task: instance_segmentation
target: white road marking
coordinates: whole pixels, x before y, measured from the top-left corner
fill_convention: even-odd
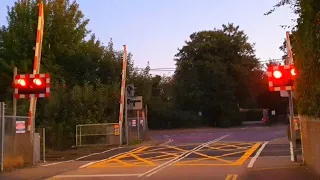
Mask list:
[[[137,176],[140,174],[95,174],[91,175],[58,175],[54,177],[59,178],[89,178],[93,177],[91,178],[96,177],[116,177],[131,176]]]
[[[123,148],[121,147],[116,147],[118,148],[113,148],[102,152],[89,154],[89,155],[84,156],[71,160],[57,162],[48,164],[40,165],[44,167],[60,164],[63,163],[71,162],[83,159],[87,157],[89,157],[95,155],[102,154],[113,150]]]
[[[100,160],[91,162],[81,166],[78,168],[84,168],[96,163],[97,163],[108,160],[121,155],[135,151],[144,147],[145,146],[141,146],[141,147],[136,148],[132,150],[125,152],[114,155],[105,159]]]
[[[260,155],[263,150],[269,141],[266,141],[266,143],[265,141],[256,153],[255,156],[251,159],[247,167],[248,168],[252,168],[255,162]]]
[[[172,140],[174,139],[170,139],[166,141],[163,143],[159,145],[161,146],[166,145],[174,141]]]
[[[189,151],[183,153],[179,156],[173,159],[158,166],[144,173],[139,175],[138,177],[146,176],[147,177],[151,176],[161,170],[177,162],[186,157],[192,153],[201,149],[208,145],[216,142],[229,136],[231,135],[229,134],[222,136],[211,141],[201,144],[198,146]]]
[[[290,149],[291,161],[294,161],[293,146],[292,141],[290,141]]]

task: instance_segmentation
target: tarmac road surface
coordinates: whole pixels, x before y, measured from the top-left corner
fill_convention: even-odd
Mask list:
[[[316,176],[304,167],[290,161],[290,147],[288,141],[284,138],[286,134],[285,126],[269,127],[256,127],[224,129],[210,129],[203,131],[196,130],[191,130],[187,132],[175,131],[154,133],[154,138],[165,142],[160,145],[154,146],[127,147],[117,148],[69,162],[61,162],[54,164],[49,164],[29,170],[20,170],[20,173],[5,173],[0,178],[4,178],[9,180],[18,179],[57,179],[61,180],[78,179],[97,179],[124,180],[139,179],[156,180],[169,179],[206,180],[264,179],[268,173],[273,174],[277,173],[281,179],[296,179],[302,177],[309,177],[316,180]],[[289,174],[294,172],[299,174],[295,176]],[[277,139],[283,139],[278,142]],[[299,149],[298,153],[302,154]]]

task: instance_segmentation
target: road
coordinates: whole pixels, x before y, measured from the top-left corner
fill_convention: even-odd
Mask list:
[[[249,126],[241,128],[219,129],[192,130],[180,131],[159,131],[153,133],[153,137],[158,140],[162,140],[165,142],[156,146],[124,147],[111,149],[104,152],[92,155],[76,160],[64,162],[48,163],[38,167],[4,174],[0,179],[14,180],[19,179],[57,179],[61,180],[82,179],[103,179],[118,180],[141,179],[151,180],[174,179],[180,178],[190,180],[200,179],[203,180],[212,180],[263,179],[267,177],[266,174],[276,174],[283,179],[290,179],[294,180],[303,177],[309,177],[306,179],[315,179],[315,176],[303,167],[290,161],[290,147],[287,141],[284,137],[286,136],[285,126],[270,127],[258,126]],[[301,155],[301,149],[297,152]]]

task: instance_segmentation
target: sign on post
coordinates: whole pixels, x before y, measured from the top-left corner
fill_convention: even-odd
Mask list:
[[[142,97],[143,96],[134,96],[136,97],[131,97],[129,100],[129,97],[127,101],[128,109],[129,110],[141,110],[143,108]]]
[[[132,121],[132,127],[134,127],[138,124],[136,124],[136,120],[134,118]]]
[[[25,121],[16,121],[16,131],[17,135],[19,133],[25,133],[26,126],[25,125]]]
[[[119,124],[115,124],[114,127],[114,135],[118,136],[119,134],[120,136],[120,129]]]
[[[127,89],[126,87],[127,92],[127,96],[129,97],[133,97],[135,93],[135,88],[133,84],[131,84],[127,85]]]

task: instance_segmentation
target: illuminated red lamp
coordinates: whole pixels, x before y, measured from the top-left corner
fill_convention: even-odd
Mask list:
[[[23,87],[27,86],[26,85],[26,81],[23,79],[19,79],[18,82],[19,85]]]
[[[273,72],[273,76],[277,79],[281,78],[282,77],[282,73],[278,70],[276,70]]]
[[[33,83],[38,86],[41,86],[42,84],[42,83],[41,79],[35,78],[34,80],[33,78]]]

